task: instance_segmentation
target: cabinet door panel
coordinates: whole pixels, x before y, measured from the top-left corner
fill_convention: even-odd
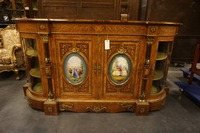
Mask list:
[[[93,71],[96,56],[93,56],[95,49],[96,37],[94,36],[72,36],[67,36],[57,37],[54,39],[56,46],[56,61],[57,75],[58,90],[58,97],[73,98],[95,98],[95,90],[94,83],[96,82],[94,76],[95,76]]]
[[[137,38],[138,37],[124,36],[110,36],[108,37],[101,37],[102,62],[103,66],[103,72],[102,77],[101,77],[103,81],[101,85],[99,85],[103,88],[100,88],[100,93],[99,93],[101,98],[119,99],[120,96],[123,99],[131,99],[135,96],[133,94],[137,92],[140,85],[141,84],[137,82],[139,66],[140,62],[143,57],[139,55],[140,51],[140,47],[144,44],[141,39]],[[107,39],[111,40],[110,41],[110,49],[105,51],[104,46],[104,40],[106,40]]]
[[[36,96],[42,98],[46,97],[48,95],[47,90],[49,86],[48,87],[48,83],[45,72],[43,70],[45,69],[43,69],[45,65],[44,64],[44,49],[43,45],[38,45],[41,43],[42,43],[41,37],[36,34],[29,35],[25,34],[21,34],[21,42],[23,47],[24,55],[24,60],[26,72],[27,80],[29,91],[30,91],[32,96]]]

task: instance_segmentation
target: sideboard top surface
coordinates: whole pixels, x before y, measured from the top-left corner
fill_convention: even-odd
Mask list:
[[[179,26],[183,24],[182,23],[176,22],[172,22],[156,21],[134,21],[130,20],[126,21],[120,20],[98,20],[82,19],[55,19],[39,18],[14,18],[16,19],[12,19],[16,22],[20,21],[23,22],[32,22],[30,21],[35,22],[33,21],[40,22],[46,22],[50,23],[53,22],[72,23],[97,23],[95,24],[102,23],[100,24],[105,23],[107,23],[112,24],[110,23],[121,24],[131,24],[148,25],[175,25]]]
[[[181,24],[182,23],[172,22],[167,22],[145,21],[132,21],[110,20],[97,20],[75,19],[39,19],[21,18],[17,18],[13,20],[16,22],[17,26],[17,30],[20,32],[26,33],[30,33],[49,34],[49,33],[54,34],[91,34],[95,35],[99,34],[104,35],[135,35],[140,36],[140,35],[144,36],[148,35],[153,36],[173,36],[177,34],[178,32],[178,28]]]

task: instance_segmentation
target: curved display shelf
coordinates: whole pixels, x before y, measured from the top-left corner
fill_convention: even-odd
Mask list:
[[[42,84],[41,83],[38,83],[33,87],[33,91],[39,93],[43,93]]]
[[[29,50],[26,51],[26,55],[30,56],[31,57],[38,57],[38,51],[34,49],[31,47],[27,49]]]
[[[167,58],[167,54],[162,52],[158,52],[157,55],[156,60],[158,61],[159,60],[163,60]]]
[[[34,11],[38,11],[38,8],[34,7],[33,9]]]
[[[162,71],[156,70],[155,69],[154,74],[153,80],[158,80],[164,77],[164,73]]]
[[[40,71],[40,69],[38,68],[32,68],[30,71],[30,75],[37,78],[41,78]]]
[[[152,86],[151,90],[151,94],[155,94],[159,92],[159,89],[154,86]]]

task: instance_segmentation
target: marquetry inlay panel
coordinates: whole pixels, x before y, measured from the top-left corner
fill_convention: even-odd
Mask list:
[[[66,79],[63,79],[63,92],[89,92],[89,79],[88,79],[83,83],[79,85],[74,85],[69,83],[64,80]]]
[[[106,66],[110,66],[106,68],[105,67],[105,72],[108,74],[105,79],[104,77],[105,84],[104,91],[103,91],[105,95],[113,95],[114,92],[115,94],[116,95],[124,95],[129,94],[129,95],[133,94],[135,86],[136,86],[135,82],[136,71],[137,69],[138,55],[140,44],[138,41],[122,40],[124,41],[113,41],[111,40],[110,44],[111,49],[105,52],[105,62]],[[122,64],[116,60],[117,61],[113,61],[113,58],[116,58],[123,59],[128,60],[126,61],[128,66],[124,65],[123,66],[123,62],[121,62]],[[111,74],[115,73],[116,76],[112,78],[113,75]],[[121,79],[119,78],[124,79],[124,81],[120,80],[117,79]],[[121,65],[116,65],[119,63]],[[112,66],[110,63],[112,63],[113,62]],[[127,76],[126,80],[124,77],[126,77]],[[121,71],[119,70],[120,68],[121,70]],[[122,74],[125,73],[124,75]],[[116,66],[116,70],[115,68]]]
[[[56,43],[57,45],[56,50],[58,58],[57,59],[59,66],[60,69],[58,71],[59,74],[58,79],[60,87],[60,93],[67,96],[70,95],[70,96],[83,95],[88,94],[86,95],[91,95],[92,78],[91,73],[87,72],[92,70],[91,69],[92,65],[89,64],[93,62],[91,62],[93,57],[91,54],[90,50],[93,46],[92,45],[92,40],[90,39],[86,39],[80,38],[76,36],[77,37],[69,37],[72,39],[56,39]],[[68,67],[70,67],[70,71],[69,69]],[[76,64],[71,64],[74,63]]]
[[[175,27],[167,26],[162,26],[164,27],[160,27],[159,35],[160,34],[169,34],[174,35],[175,34],[177,29]]]
[[[66,25],[56,25],[53,27],[53,31],[66,32],[72,34],[76,33],[83,34],[119,34],[117,33],[124,34],[128,34],[126,35],[135,34],[145,34],[146,32],[146,27],[144,26],[131,26],[127,24],[121,25],[102,25],[84,24],[78,24],[80,25],[73,24],[70,24]]]

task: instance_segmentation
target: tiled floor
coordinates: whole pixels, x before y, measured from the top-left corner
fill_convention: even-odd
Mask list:
[[[165,105],[162,110],[158,111],[150,112],[148,116],[137,116],[133,113],[126,112],[122,113],[84,113],[62,112],[57,116],[47,116],[41,111],[31,109],[28,105],[26,98],[23,94],[22,88],[25,82],[26,82],[25,75],[23,71],[20,72],[21,80],[16,81],[13,73],[12,72],[0,74],[0,133],[200,133],[200,107],[193,102],[185,95],[180,92],[178,87],[173,83],[176,81],[187,81],[178,67],[170,67],[168,74],[167,84],[170,89]]]

